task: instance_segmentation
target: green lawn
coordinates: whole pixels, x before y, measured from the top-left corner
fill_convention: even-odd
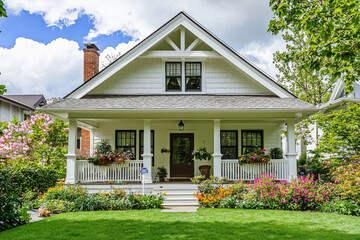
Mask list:
[[[197,213],[162,213],[158,210],[107,211],[97,212],[82,212],[61,214],[38,222],[25,225],[0,233],[0,239],[102,239],[206,239],[303,239],[360,239],[360,218],[351,216],[323,213],[298,212],[255,210],[217,209],[199,209]]]

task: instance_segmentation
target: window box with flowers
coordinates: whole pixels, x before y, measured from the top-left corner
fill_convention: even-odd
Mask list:
[[[258,148],[253,152],[247,153],[240,156],[239,157],[239,165],[248,164],[256,164],[267,163],[271,160],[270,159],[269,155],[265,155],[266,150],[264,149]]]

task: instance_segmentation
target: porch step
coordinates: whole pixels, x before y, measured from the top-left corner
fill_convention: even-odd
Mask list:
[[[168,208],[170,208],[174,206],[184,206],[182,207],[191,206],[198,206],[198,203],[196,198],[194,195],[198,190],[196,185],[192,184],[184,184],[178,185],[168,184],[170,185],[165,185],[161,188],[154,188],[154,193],[160,193],[165,192],[164,199],[163,207]]]

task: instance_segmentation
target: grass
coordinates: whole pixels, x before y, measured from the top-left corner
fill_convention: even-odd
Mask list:
[[[0,233],[0,239],[103,239],[220,239],[323,239],[360,239],[360,218],[356,217],[326,213],[296,212],[261,210],[212,209],[211,209],[200,209],[195,213],[163,213],[158,210],[150,210],[83,212],[60,214],[35,223],[31,223]]]

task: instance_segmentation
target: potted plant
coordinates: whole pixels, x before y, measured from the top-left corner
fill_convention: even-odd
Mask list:
[[[166,175],[167,177],[167,169],[164,167],[158,167],[157,170],[158,168],[156,175],[156,177],[158,177],[160,182],[164,182],[165,180]]]
[[[283,157],[283,150],[280,148],[272,148],[271,147],[270,152],[271,159],[282,159]]]
[[[206,147],[201,147],[196,150],[194,150],[193,155],[194,158],[198,160],[203,161],[201,160],[207,161],[211,160],[212,154],[209,152],[208,151]],[[210,173],[211,167],[210,165],[203,165],[199,167],[200,174],[208,178],[210,177]]]

